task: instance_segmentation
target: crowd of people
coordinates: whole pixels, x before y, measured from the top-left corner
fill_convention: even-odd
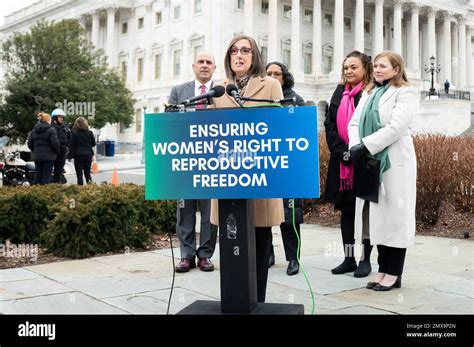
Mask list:
[[[344,257],[343,262],[331,270],[334,275],[353,272],[355,277],[367,277],[372,271],[370,257],[373,246],[378,246],[378,271],[373,281],[367,284],[367,288],[376,291],[385,291],[400,287],[407,247],[414,245],[416,188],[416,158],[409,126],[418,109],[417,90],[411,86],[406,76],[404,61],[398,53],[387,51],[379,54],[373,59],[362,52],[352,51],[341,61],[341,79],[332,96],[324,123],[327,143],[330,155],[324,198],[342,213],[340,224]],[[243,34],[233,38],[227,48],[224,60],[226,79],[218,84],[212,80],[216,67],[214,56],[206,52],[199,53],[192,66],[195,76],[194,80],[174,87],[170,93],[169,104],[176,104],[208,92],[215,85],[227,86],[234,85],[241,96],[250,98],[279,100],[292,98],[293,102],[281,105],[299,107],[308,104],[293,90],[294,79],[287,66],[275,60],[266,64],[254,39]],[[57,109],[50,114],[38,113],[38,121],[28,138],[28,146],[34,154],[36,169],[35,184],[58,182],[66,160],[74,158],[78,184],[91,183],[91,165],[95,140],[85,118],[77,118],[71,131],[64,124],[64,111]],[[289,276],[299,274],[300,265],[299,244],[301,240],[300,225],[303,221],[302,198],[282,199],[252,199],[255,218],[257,298],[260,303],[265,301],[268,270],[275,262],[272,240],[272,227],[280,226]],[[211,260],[216,244],[218,225],[218,200],[178,200],[176,233],[180,241],[181,260],[175,268],[176,272],[187,272],[197,266],[203,271],[214,271],[214,265]],[[359,192],[367,183],[357,177],[375,162],[375,198],[365,196]],[[258,104],[252,101],[239,101],[225,93],[214,101],[208,108],[229,108],[241,106],[254,106]],[[196,213],[199,204],[201,214],[200,245],[196,245]],[[363,245],[359,264],[355,258],[356,243]],[[206,108],[205,102],[196,102],[195,109]]]
[[[40,112],[37,115],[38,122],[30,133],[27,143],[28,148],[32,151],[35,164],[35,175],[33,183],[43,185],[51,183],[66,183],[60,180],[65,166],[66,160],[74,159],[74,164],[77,180],[77,184],[82,185],[84,184],[83,176],[88,184],[92,182],[91,173],[92,160],[94,153],[93,148],[96,144],[94,135],[89,129],[88,121],[82,117],[78,117],[75,121],[72,130],[65,124],[65,113],[62,109],[56,108],[51,114]]]
[[[370,257],[374,244],[378,252],[378,271],[373,281],[367,284],[368,290],[383,291],[400,288],[406,249],[414,244],[416,187],[416,158],[409,128],[414,115],[419,111],[416,89],[411,86],[406,76],[404,61],[398,53],[387,51],[379,54],[373,59],[360,51],[352,51],[341,61],[341,79],[332,96],[324,124],[330,156],[324,199],[341,212],[341,229],[344,261],[331,270],[334,275],[353,272],[355,277],[367,277],[372,271]],[[215,84],[224,86],[235,85],[241,97],[278,100],[291,97],[294,101],[280,106],[303,106],[308,104],[293,90],[294,80],[287,66],[280,62],[265,63],[254,39],[243,34],[233,38],[227,48],[224,60],[225,81]],[[265,302],[268,270],[275,262],[272,240],[272,226],[280,226],[287,263],[287,275],[292,276],[299,272],[298,244],[301,240],[300,225],[303,221],[302,199],[256,199],[252,200],[255,217],[257,302]],[[218,226],[218,200],[178,200],[177,217],[177,232],[181,245],[181,261],[176,267],[176,272],[186,272],[196,266],[196,254],[201,271],[212,271],[214,267],[210,259],[213,255]],[[168,103],[175,104],[207,92],[213,86],[212,75],[216,68],[214,57],[211,53],[200,53],[193,64],[195,79],[173,88]],[[368,183],[357,177],[364,177],[364,170],[374,162],[378,164],[374,170],[375,179],[370,184],[375,187],[376,198],[366,197],[361,191]],[[236,99],[225,93],[222,97],[214,98],[209,108],[229,108],[241,106]],[[197,202],[201,207],[201,245],[196,251],[195,223]],[[356,243],[363,245],[359,264],[355,257]],[[255,102],[243,100],[243,106],[256,106]],[[196,108],[207,107],[199,103]],[[296,217],[293,223],[293,208]]]

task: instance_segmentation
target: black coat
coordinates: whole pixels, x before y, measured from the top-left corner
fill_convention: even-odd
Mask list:
[[[70,141],[68,158],[70,159],[74,157],[85,156],[92,156],[93,152],[92,148],[96,145],[96,142],[93,133],[89,130],[84,131],[73,131]]]
[[[41,122],[35,125],[29,137],[27,144],[29,149],[33,152],[35,161],[55,161],[60,150],[60,146],[56,131],[50,124]]]
[[[295,224],[299,224],[303,223],[302,199],[296,198],[292,200],[294,201],[293,202],[295,213]],[[293,207],[291,207],[290,203],[290,199],[283,199],[284,209],[285,219],[284,224],[293,224]]]
[[[338,85],[332,96],[328,111],[324,122],[326,135],[326,140],[331,154],[329,163],[325,189],[324,198],[325,201],[335,203],[335,208],[339,210],[349,210],[354,211],[355,207],[355,197],[352,190],[339,191],[340,183],[340,163],[342,160],[344,152],[348,151],[348,146],[339,136],[337,126],[337,113],[344,90],[344,85]],[[362,91],[354,97],[355,106],[357,107]]]
[[[68,127],[63,124],[61,125],[54,122],[53,121],[52,126],[56,131],[60,145],[60,154],[65,154],[67,150],[67,147],[70,141],[70,136],[71,132]]]
[[[294,199],[295,217],[295,224],[299,224],[303,223],[302,199],[296,198]],[[303,98],[299,95],[291,88],[283,89],[284,98],[291,98],[296,97],[296,106],[305,106],[305,102]],[[285,219],[285,224],[293,224],[293,208],[289,207],[289,199],[283,199]],[[291,102],[287,103],[284,103],[283,106],[291,106]]]
[[[303,98],[299,95],[291,88],[285,88],[287,89],[283,89],[284,98],[291,98],[296,97],[296,105],[299,106],[305,106],[305,102]],[[291,102],[287,103],[282,104],[285,106],[287,106],[291,105]]]

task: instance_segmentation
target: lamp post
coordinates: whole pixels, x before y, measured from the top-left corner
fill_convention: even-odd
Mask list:
[[[441,67],[439,63],[438,66],[435,66],[436,58],[433,56],[431,56],[430,59],[430,65],[429,67],[425,64],[424,68],[425,72],[430,73],[431,73],[431,87],[429,91],[429,96],[436,95],[436,91],[434,87],[434,74],[435,72],[438,73],[441,71]]]

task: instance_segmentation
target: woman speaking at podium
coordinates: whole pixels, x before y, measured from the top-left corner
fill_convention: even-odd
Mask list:
[[[281,86],[277,80],[266,76],[266,71],[262,56],[254,39],[248,36],[241,35],[233,38],[228,47],[225,57],[224,65],[227,79],[223,83],[224,88],[232,84],[237,87],[239,95],[251,98],[266,99],[283,99],[283,94]],[[271,246],[271,226],[279,226],[284,220],[283,199],[254,199],[255,230],[256,240],[257,302],[264,302],[266,291],[268,272],[268,268]],[[215,98],[210,108],[228,108],[239,107],[239,103],[230,95],[226,94],[219,98]],[[218,200],[211,200],[211,223],[218,226]],[[257,105],[255,102],[244,102],[245,106]]]

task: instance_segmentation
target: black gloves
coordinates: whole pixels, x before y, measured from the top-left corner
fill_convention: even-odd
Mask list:
[[[365,145],[362,142],[354,146],[350,149],[350,156],[353,162],[356,162],[362,158],[367,154],[369,154],[369,152]]]
[[[342,157],[341,157],[340,161],[343,165],[348,166],[352,163],[352,160],[350,152],[347,150],[342,153]]]

